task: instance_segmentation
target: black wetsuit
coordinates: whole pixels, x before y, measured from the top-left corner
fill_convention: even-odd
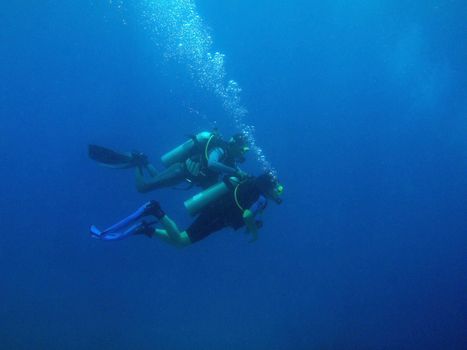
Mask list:
[[[230,227],[236,230],[245,226],[243,216],[243,212],[236,203],[233,188],[230,192],[201,211],[201,212],[186,231],[192,243],[196,242],[206,237],[211,234],[224,228]],[[254,179],[240,185],[237,192],[238,201],[244,210],[248,209],[260,199],[261,193],[255,184]]]

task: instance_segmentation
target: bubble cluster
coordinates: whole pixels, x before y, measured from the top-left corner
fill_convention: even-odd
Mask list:
[[[235,81],[227,79],[224,60],[225,55],[219,52],[213,52],[213,41],[208,27],[198,13],[194,0],[141,0],[141,10],[144,27],[151,37],[152,41],[164,52],[164,57],[169,60],[173,60],[187,67],[189,73],[195,83],[218,98],[227,114],[232,120],[235,126],[242,132],[249,142],[251,149],[256,156],[264,171],[268,171],[276,177],[276,172],[264,154],[263,150],[258,146],[254,136],[254,127],[245,123],[245,118],[248,112],[241,102],[240,96],[242,90]]]
[[[124,0],[109,0],[108,3],[109,7],[110,7],[115,10],[116,10],[117,13],[119,13],[120,18],[123,25],[127,25],[126,13],[126,9],[124,5]],[[107,20],[107,19],[105,16],[104,18]]]

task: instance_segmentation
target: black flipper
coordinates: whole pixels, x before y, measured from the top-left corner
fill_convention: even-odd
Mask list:
[[[91,159],[103,165],[115,168],[127,168],[135,166],[135,160],[130,152],[124,153],[118,152],[101,146],[95,145],[88,145],[88,154]]]

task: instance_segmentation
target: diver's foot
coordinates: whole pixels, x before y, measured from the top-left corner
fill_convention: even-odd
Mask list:
[[[134,231],[134,235],[144,235],[150,238],[152,238],[154,234],[154,228],[150,226],[151,225],[144,221],[142,221],[139,227]]]
[[[158,201],[151,200],[146,207],[145,212],[146,215],[152,215],[158,219],[160,220],[161,219],[166,215],[164,211],[162,209]]]

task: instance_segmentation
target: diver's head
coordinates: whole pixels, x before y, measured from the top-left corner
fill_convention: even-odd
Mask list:
[[[229,141],[229,147],[231,155],[239,162],[241,162],[241,163],[245,161],[245,154],[250,150],[249,146],[248,139],[245,134],[240,133],[236,133],[238,134],[233,135]]]
[[[256,185],[259,190],[263,195],[279,204],[283,203],[282,202],[282,196],[284,188],[278,181],[276,177],[272,174],[268,172],[264,174],[259,176],[255,180]]]

